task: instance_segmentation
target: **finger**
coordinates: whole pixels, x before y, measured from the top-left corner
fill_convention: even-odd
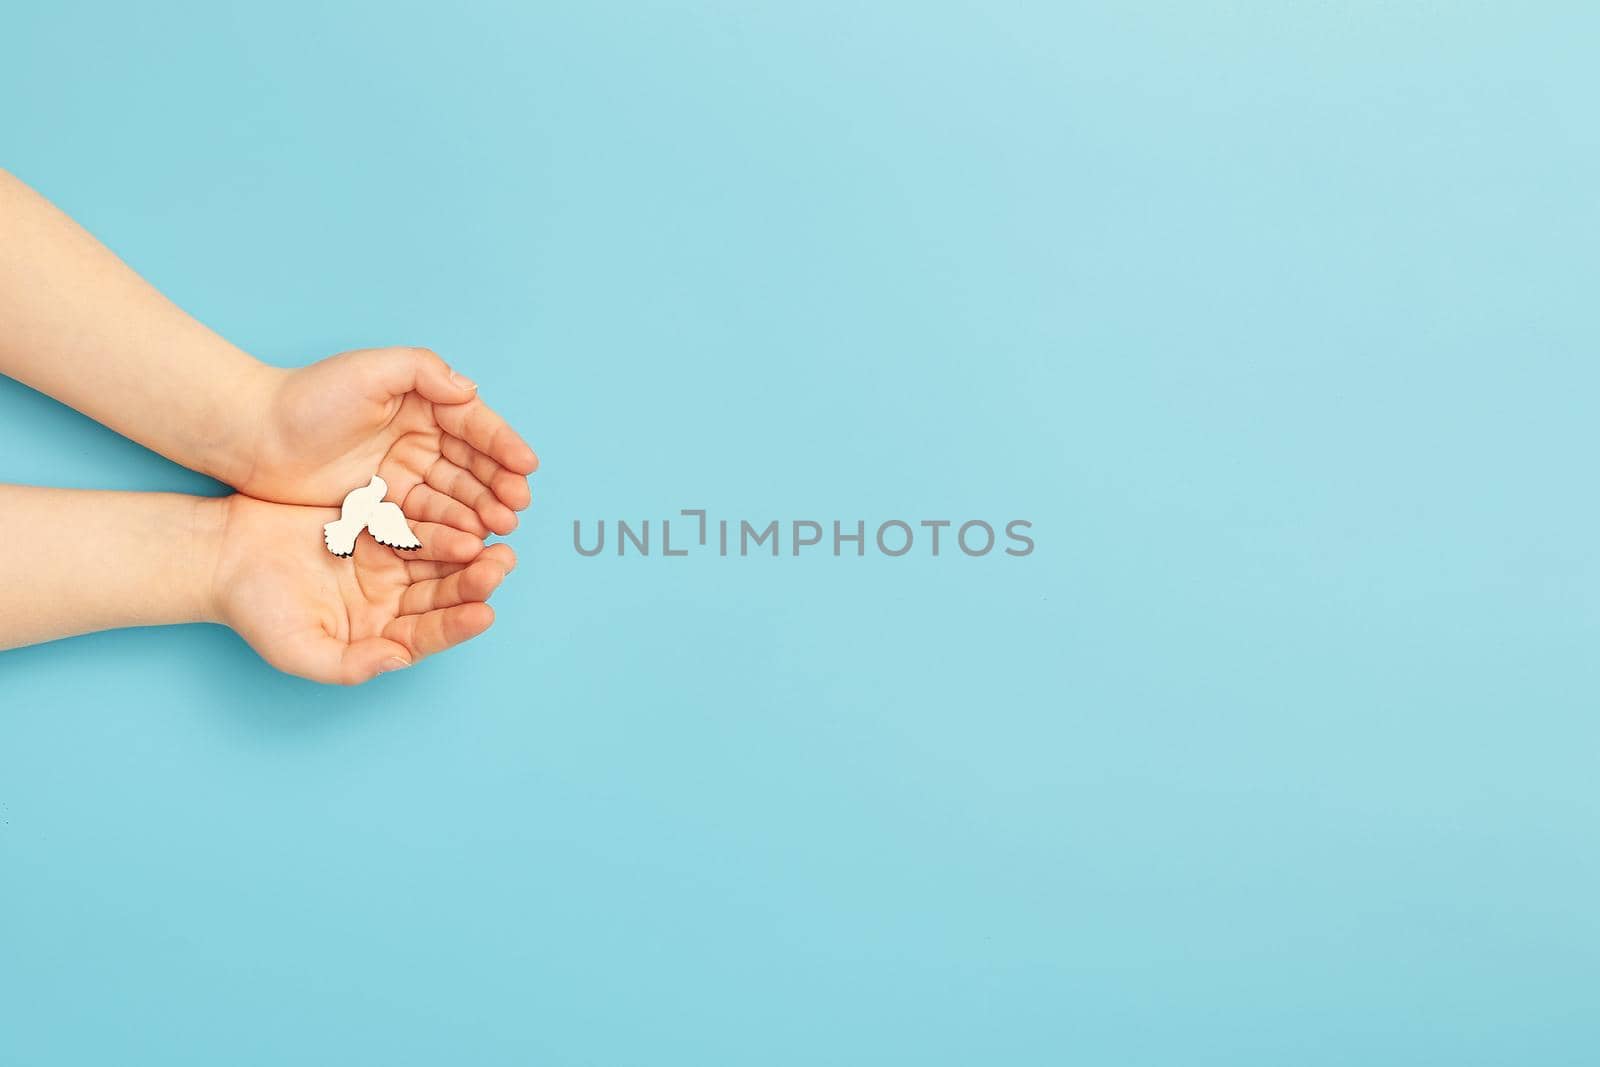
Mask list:
[[[405,563],[408,580],[413,583],[443,578],[459,572],[472,564],[454,563],[445,563],[423,560],[416,560]],[[517,566],[517,556],[509,544],[497,543],[486,547],[477,560],[493,560],[507,575]]]
[[[468,402],[455,404],[435,403],[435,418],[441,427],[513,472],[528,475],[537,470],[539,463],[537,455],[509,426],[502,418],[487,407],[481,400],[475,397]]]
[[[518,560],[514,549],[508,544],[501,542],[486,547],[479,558],[494,561],[507,575],[516,568]]]
[[[437,562],[436,561],[406,561],[405,566],[408,581],[414,583],[442,578],[460,571],[471,564]]]
[[[399,611],[400,615],[419,615],[426,612],[468,603],[480,603],[486,601],[506,577],[506,572],[496,561],[481,559],[454,574],[440,579],[416,583],[406,589],[401,598]]]
[[[405,565],[406,578],[413,582],[426,582],[460,573],[473,563],[437,563],[433,560],[413,560]],[[491,560],[506,575],[517,569],[517,553],[505,542],[498,542],[483,550],[475,561]]]
[[[480,537],[486,536],[489,531],[475,511],[463,503],[425,484],[418,484],[406,496],[403,509],[408,517],[421,521],[433,522],[457,528]]]
[[[455,373],[437,354],[426,348],[396,347],[360,351],[350,354],[350,358],[360,363],[368,375],[368,381],[386,397],[400,396],[414,391],[430,402],[449,405],[458,405],[470,402],[476,396],[477,386],[471,380]]]
[[[482,538],[450,526],[428,522],[412,523],[413,530],[422,543],[420,549],[400,554],[403,559],[428,560],[445,563],[466,563],[474,561],[485,547]]]
[[[466,603],[416,615],[406,615],[395,619],[384,630],[384,637],[405,646],[415,661],[461,643],[486,631],[494,620],[494,611],[486,603]]]
[[[427,484],[472,508],[487,528],[498,534],[507,534],[513,531],[518,523],[515,513],[498,499],[487,487],[469,472],[441,456],[429,468],[425,475]]]
[[[487,486],[503,504],[514,510],[524,510],[531,502],[531,493],[526,476],[513,473],[483,453],[478,451],[460,439],[445,433],[441,439],[441,450],[444,456],[472,473],[474,477]]]
[[[379,674],[409,666],[416,658],[403,642],[377,637],[346,643],[323,632],[307,631],[288,642],[279,654],[268,658],[280,670],[326,684],[355,685],[367,681]]]

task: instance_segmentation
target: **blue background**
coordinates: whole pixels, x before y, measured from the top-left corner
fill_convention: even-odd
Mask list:
[[[0,655],[0,1063],[1099,1064],[1591,1064],[1600,1045],[1596,523],[1597,17],[1575,5],[1355,3],[30,4],[9,8],[0,31],[0,162],[43,190],[185,307],[247,349],[286,366],[359,345],[428,343],[470,373],[544,456],[494,630],[466,647],[355,692],[273,674],[231,633],[204,626],[98,635]],[[581,559],[571,548],[571,521],[657,518],[697,505],[730,518],[1033,520],[1033,557]],[[0,480],[91,487],[222,491],[11,382],[0,382]]]

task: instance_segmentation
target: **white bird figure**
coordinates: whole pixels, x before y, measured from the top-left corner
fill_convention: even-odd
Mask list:
[[[325,542],[330,552],[345,559],[353,554],[356,540],[364,528],[378,542],[400,550],[415,550],[422,544],[410,528],[400,506],[383,499],[387,492],[387,483],[375,474],[368,485],[351,491],[342,504],[340,519],[324,525]]]

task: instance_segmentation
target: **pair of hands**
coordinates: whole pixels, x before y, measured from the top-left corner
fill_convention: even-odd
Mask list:
[[[481,633],[494,618],[484,602],[516,562],[508,547],[485,548],[485,535],[510,533],[530,498],[527,477],[539,463],[530,448],[478,399],[475,386],[426,349],[395,348],[350,352],[292,372],[263,365],[182,311],[24,182],[0,170],[0,370],[182,465],[213,475],[240,493],[220,501],[145,494],[139,500],[22,494],[0,485],[0,508],[30,509],[32,525],[0,563],[0,583],[18,587],[0,598],[0,647],[120,625],[205,620],[227,623],[279,669],[326,682],[358,683]],[[403,556],[362,536],[351,559],[326,552],[320,532],[349,494],[377,473],[422,540],[422,549]],[[122,563],[70,558],[83,548],[34,534],[55,526],[98,519],[97,511],[118,516],[138,555]],[[22,562],[35,542],[50,545],[52,557],[30,572]]]
[[[353,684],[407,665],[484,632],[494,619],[486,600],[516,564],[515,553],[504,543],[485,547],[485,535],[511,533],[531,498],[527,477],[539,466],[533,450],[477,397],[476,386],[426,349],[390,348],[349,352],[292,372],[257,364],[239,385],[251,399],[241,407],[252,413],[237,430],[226,475],[240,494],[217,502],[209,527],[215,549],[211,594],[216,616],[239,633],[266,659],[281,670],[325,682]],[[350,490],[365,484],[374,472],[383,478],[422,542],[421,549],[403,555],[362,535],[350,559],[335,558],[323,546],[320,531]]]

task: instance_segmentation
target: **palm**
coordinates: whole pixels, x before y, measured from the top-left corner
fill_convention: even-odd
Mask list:
[[[217,598],[223,618],[264,658],[281,670],[320,681],[350,684],[413,662],[484,632],[494,619],[485,601],[516,562],[508,545],[484,548],[481,539],[450,526],[427,522],[412,523],[424,547],[403,556],[362,535],[351,559],[334,558],[321,544],[320,525],[337,517],[332,509],[288,506],[237,496],[230,498],[217,575]]]
[[[446,524],[475,534],[508,533],[517,525],[514,511],[527,506],[530,496],[526,476],[537,467],[537,456],[505,423],[476,397],[473,387],[454,382],[447,367],[431,353],[411,348],[350,352],[287,374],[275,390],[262,426],[252,468],[240,489],[256,497],[288,503],[334,506],[376,472],[390,485],[390,495],[412,519]]]

